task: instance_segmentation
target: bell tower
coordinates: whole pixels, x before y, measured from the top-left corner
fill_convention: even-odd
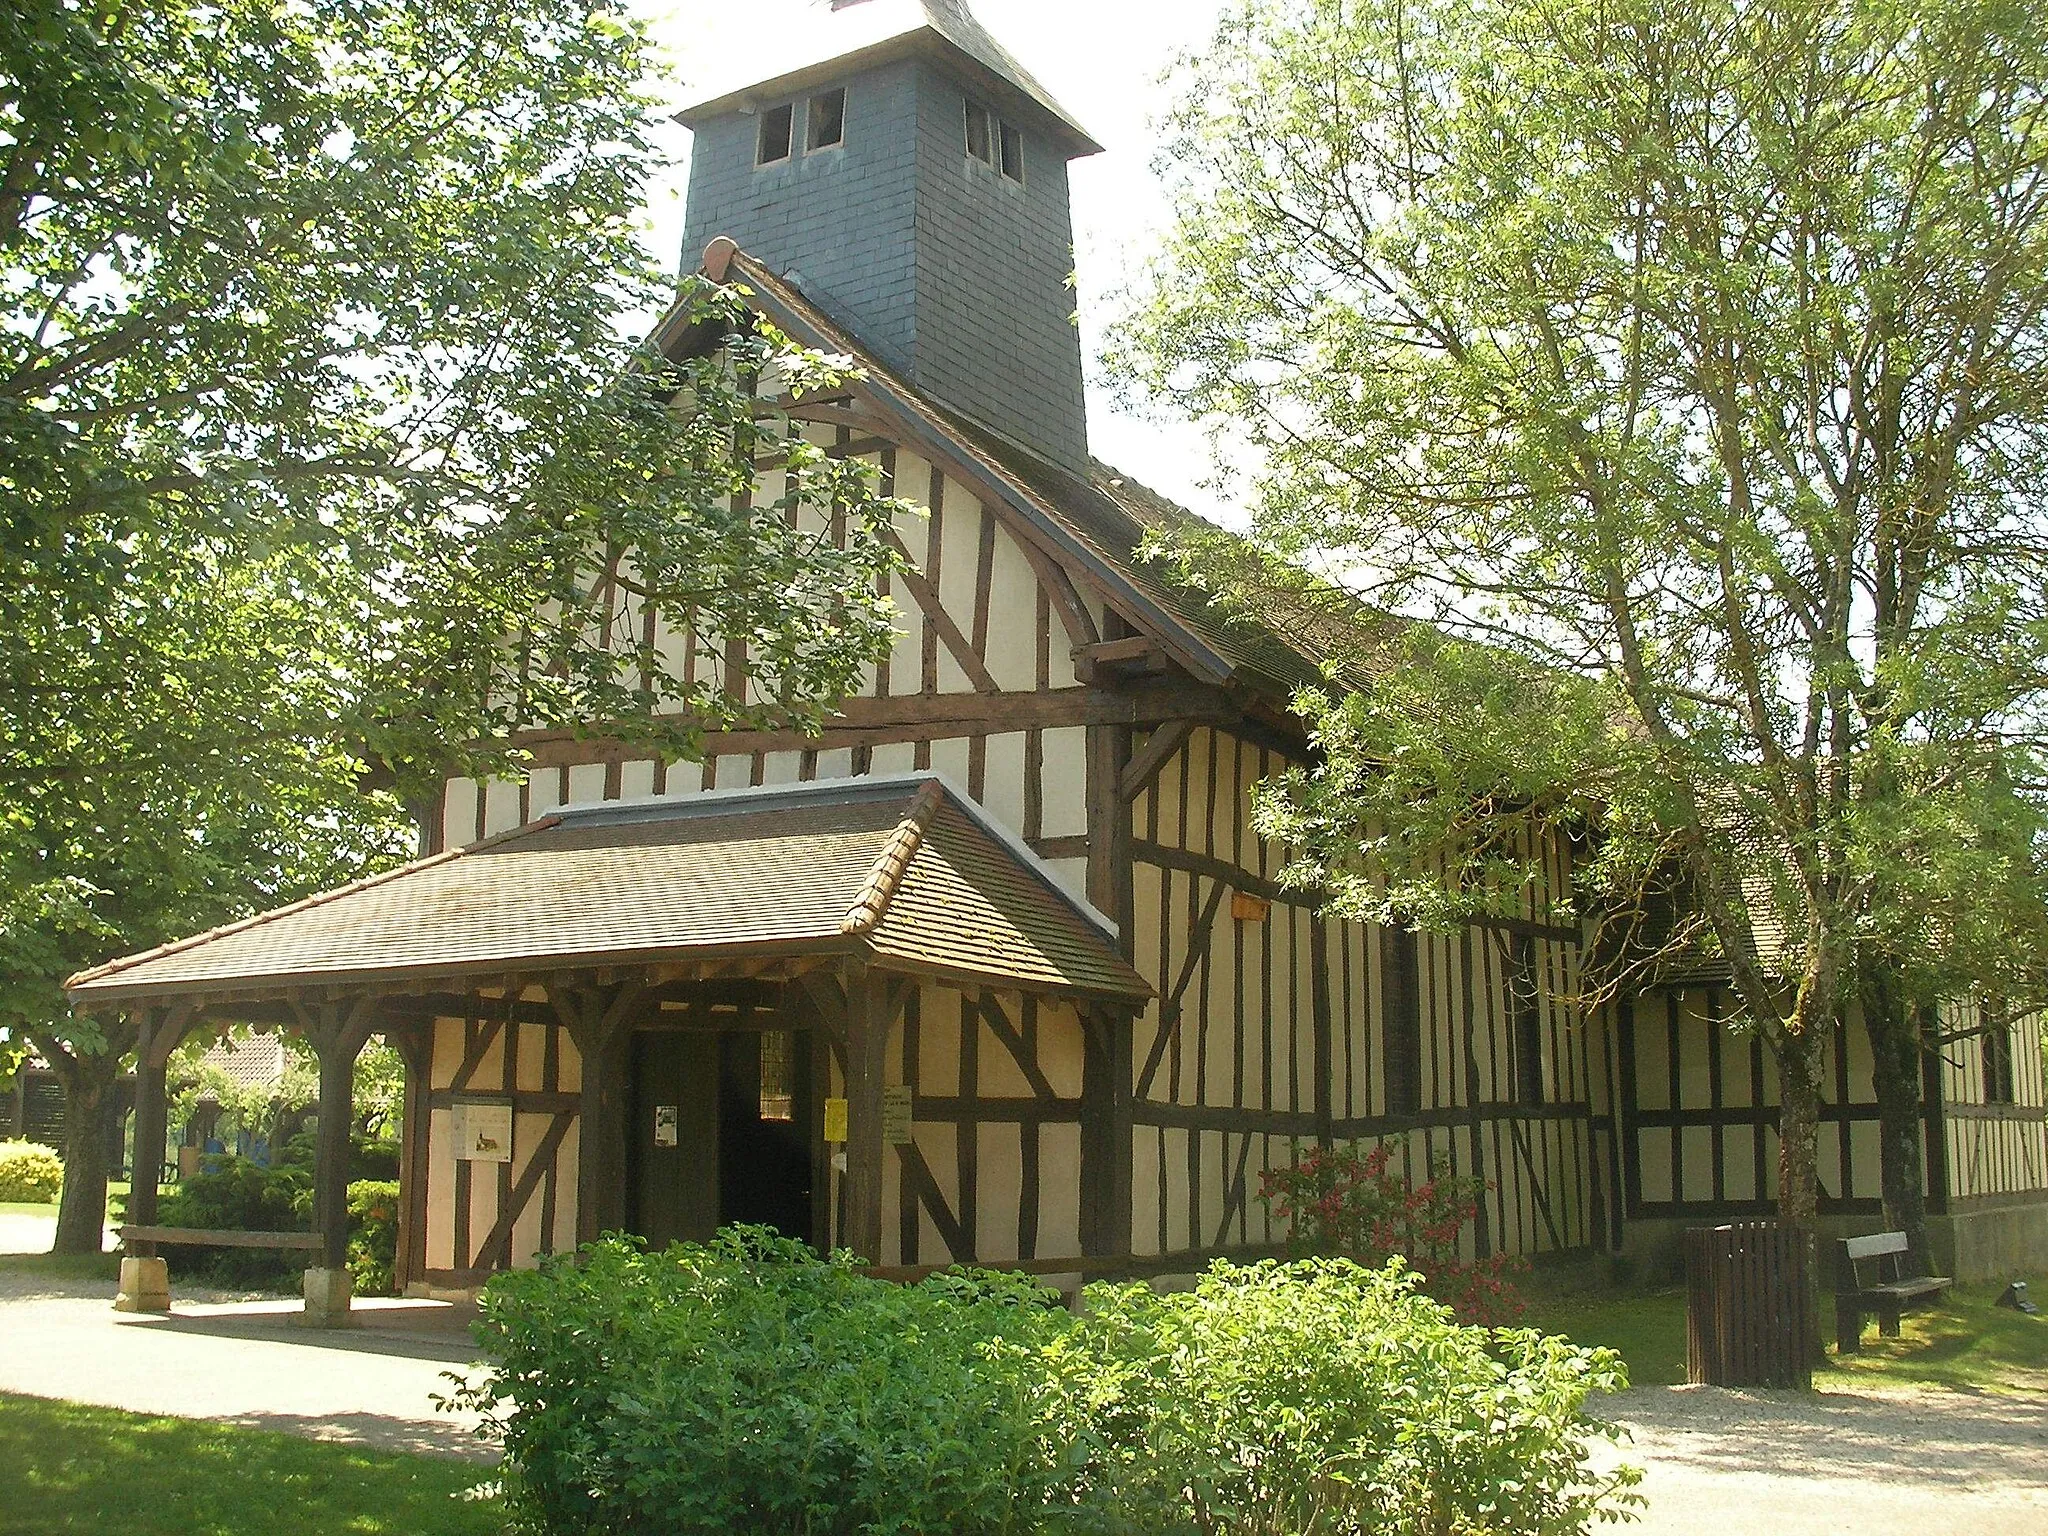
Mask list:
[[[956,0],[781,0],[760,7],[760,50],[747,55],[744,83],[726,85],[677,114],[694,138],[686,218],[686,264],[719,234],[792,281],[878,357],[936,402],[1071,469],[1086,469],[1087,445],[1080,342],[1074,319],[1069,163],[1101,148]]]

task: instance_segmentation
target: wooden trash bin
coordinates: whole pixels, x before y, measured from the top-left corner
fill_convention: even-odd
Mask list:
[[[1685,1234],[1688,1380],[1696,1384],[1811,1388],[1813,1364],[1808,1320],[1811,1301],[1805,1235],[1768,1222],[1688,1229]]]

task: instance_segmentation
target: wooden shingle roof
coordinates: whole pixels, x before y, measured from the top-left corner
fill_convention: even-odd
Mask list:
[[[679,962],[716,956],[841,954],[892,969],[1023,991],[1141,1000],[1152,990],[1118,954],[1113,924],[1061,887],[1038,859],[934,774],[916,774],[567,808],[526,827],[218,930],[80,973],[67,986],[79,1008],[215,993],[248,995],[315,985],[378,986],[587,966]]]

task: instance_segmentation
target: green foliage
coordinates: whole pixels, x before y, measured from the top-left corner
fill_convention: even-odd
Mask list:
[[[1369,1271],[1339,1259],[1210,1271],[1191,1294],[1160,1297],[1143,1286],[1095,1286],[1078,1318],[1023,1278],[954,1271],[905,1288],[862,1277],[849,1254],[827,1261],[764,1231],[743,1229],[653,1255],[620,1238],[492,1280],[479,1326],[494,1368],[463,1400],[492,1416],[506,1439],[507,1498],[521,1529],[539,1533],[857,1533],[1096,1532],[1103,1536],[1320,1533],[1577,1532],[1602,1508],[1622,1508],[1632,1475],[1594,1476],[1584,1462],[1586,1394],[1622,1384],[1617,1357],[1534,1335],[1464,1329],[1398,1270]]]
[[[1585,1437],[1614,1433],[1582,1413],[1587,1396],[1627,1384],[1619,1356],[1528,1331],[1488,1332],[1458,1325],[1449,1310],[1420,1294],[1398,1264],[1380,1271],[1330,1259],[1237,1268],[1218,1263],[1187,1293],[1157,1297],[1145,1286],[1092,1287],[1077,1337],[1102,1365],[1096,1419],[1112,1436],[1100,1500],[1110,1530],[1251,1536],[1255,1533],[1559,1533],[1584,1531],[1602,1510],[1632,1508],[1633,1468],[1595,1476],[1585,1464]]]
[[[29,1141],[0,1141],[0,1202],[49,1203],[57,1200],[62,1187],[63,1165],[57,1153],[49,1147]]]
[[[444,773],[517,770],[516,728],[601,729],[681,757],[704,728],[815,721],[894,637],[878,581],[897,559],[875,532],[892,515],[870,466],[829,458],[755,403],[763,374],[816,386],[833,375],[716,291],[684,294],[640,248],[634,211],[651,168],[646,38],[613,0],[309,0],[305,4],[29,0],[0,9],[0,589],[0,1025],[33,1028],[44,1054],[101,1048],[100,1024],[65,1019],[59,984],[71,970],[322,888],[408,856]],[[644,638],[647,615],[750,645],[750,704],[710,669],[687,676]],[[673,362],[632,340],[673,303],[677,331],[731,337],[725,351]],[[801,534],[789,513],[799,504],[842,509],[842,543]],[[781,494],[749,503],[757,457],[787,464]]]
[[[1261,1196],[1288,1225],[1290,1250],[1297,1255],[1342,1256],[1373,1270],[1398,1257],[1416,1271],[1419,1285],[1468,1323],[1497,1324],[1519,1317],[1522,1307],[1508,1276],[1517,1265],[1505,1252],[1468,1260],[1461,1250],[1462,1235],[1475,1216],[1487,1182],[1453,1173],[1449,1157],[1440,1154],[1419,1183],[1391,1170],[1392,1146],[1382,1141],[1362,1153],[1356,1143],[1311,1148],[1287,1166],[1266,1170],[1261,1179]]]
[[[1679,9],[1639,0],[1245,0],[1183,73],[1166,156],[1177,228],[1135,292],[1114,352],[1124,376],[1190,414],[1225,423],[1228,456],[1257,467],[1253,540],[1169,539],[1190,578],[1335,646],[1329,686],[1301,698],[1319,759],[1262,798],[1260,830],[1303,851],[1289,878],[1334,889],[1341,910],[1442,924],[1488,908],[1570,921],[1572,901],[1611,916],[1593,992],[1632,984],[1678,951],[1718,956],[1783,1070],[1787,1215],[1811,1220],[1818,1047],[1864,952],[2030,997],[2048,992],[2048,781],[2042,725],[2048,688],[2048,134],[2048,16],[2005,0],[1713,0]],[[1543,844],[1592,826],[1573,893],[1546,888]]]
[[[620,1239],[493,1280],[484,1297],[482,1331],[497,1367],[480,1403],[499,1395],[514,1505],[536,1530],[551,1532],[806,1532],[1030,1532],[1061,1488],[1059,1402],[1035,1366],[1035,1354],[1060,1332],[1060,1318],[1028,1284],[988,1276],[900,1289],[863,1278],[849,1255],[822,1263],[801,1244],[746,1229],[653,1256]]]
[[[384,1295],[393,1292],[398,1230],[402,1219],[398,1183],[394,1180],[358,1180],[349,1185],[348,1211],[350,1228],[348,1252],[356,1295]]]
[[[313,1179],[310,1155],[267,1166],[230,1155],[208,1159],[208,1168],[186,1178],[159,1199],[158,1221],[160,1225],[209,1230],[258,1231],[306,1231],[311,1226]],[[399,1215],[396,1179],[357,1179],[349,1184],[349,1261],[358,1294],[386,1294],[392,1289]],[[307,1259],[304,1252],[214,1248],[169,1244],[159,1248],[175,1273],[223,1286],[296,1289]],[[307,1137],[293,1144],[308,1154]]]

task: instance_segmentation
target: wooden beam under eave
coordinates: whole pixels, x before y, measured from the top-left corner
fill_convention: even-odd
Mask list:
[[[1168,722],[1153,731],[1143,747],[1132,756],[1120,776],[1120,794],[1125,802],[1133,801],[1148,788],[1163,768],[1187,743],[1200,723],[1194,719],[1183,718]]]

